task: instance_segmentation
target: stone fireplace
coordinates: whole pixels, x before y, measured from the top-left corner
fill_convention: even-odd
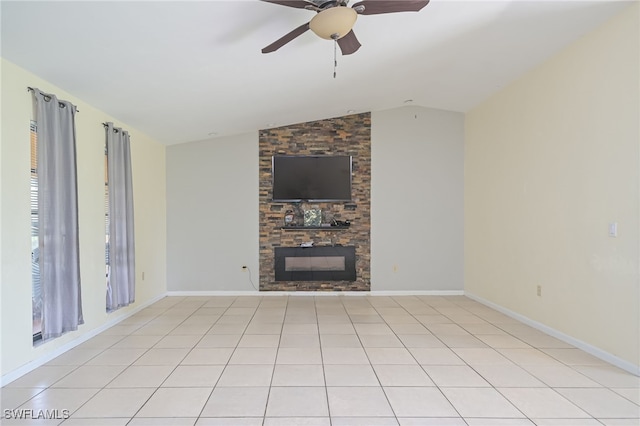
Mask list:
[[[260,291],[370,291],[370,190],[371,168],[371,117],[369,112],[330,119],[261,130],[259,137],[259,191]],[[293,203],[272,202],[272,185],[271,164],[273,155],[352,155],[352,198],[351,202]],[[317,254],[325,249],[348,248],[353,251],[352,261],[344,257],[344,268],[350,269],[348,273],[336,274],[335,270],[321,271],[317,268],[339,269],[343,265],[332,254],[306,257],[327,257],[322,261],[318,259],[289,260],[288,275],[275,271],[279,267],[286,269],[286,261],[277,260],[276,252],[286,249],[300,249],[300,244],[312,241]],[[352,222],[349,227],[302,227],[284,228],[284,215],[287,210],[300,211],[319,208],[325,221],[332,219]],[[288,255],[289,258],[300,257]]]

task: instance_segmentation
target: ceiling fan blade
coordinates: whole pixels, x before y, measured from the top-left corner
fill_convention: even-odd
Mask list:
[[[269,53],[278,50],[278,49],[309,30],[309,23],[306,23],[293,30],[271,44],[262,49],[262,53]]]
[[[429,0],[371,0],[367,1],[361,1],[353,5],[353,9],[359,6],[364,6],[364,11],[359,14],[365,15],[382,14],[386,13],[407,12],[411,11],[415,12],[419,11],[429,3]]]
[[[361,45],[352,29],[351,31],[341,38],[337,40],[337,42],[341,50],[343,55],[349,55],[356,52],[361,46]]]
[[[313,4],[305,0],[261,0],[264,2],[272,3],[295,8],[299,8],[303,9],[310,5],[314,5]]]

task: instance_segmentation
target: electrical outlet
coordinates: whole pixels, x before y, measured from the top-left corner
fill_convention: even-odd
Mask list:
[[[537,296],[541,297],[542,291],[541,285],[538,285],[536,289],[537,295]]]

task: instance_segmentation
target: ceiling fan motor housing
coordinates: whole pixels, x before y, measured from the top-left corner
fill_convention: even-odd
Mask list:
[[[308,0],[306,1],[310,1],[315,4],[318,8],[323,9],[324,9],[337,6],[347,6],[348,1],[350,0],[328,0],[330,1],[324,0]]]

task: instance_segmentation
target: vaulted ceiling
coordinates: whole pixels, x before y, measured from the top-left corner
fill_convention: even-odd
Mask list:
[[[532,68],[630,5],[631,1],[593,0],[493,0],[433,0],[420,12],[359,16],[354,28],[362,47],[353,55],[337,57],[337,75],[334,79],[334,42],[320,39],[310,30],[274,53],[262,54],[261,49],[312,18],[316,13],[255,0],[205,1],[2,1],[1,6],[2,56],[123,122],[166,144],[203,140],[276,126],[402,106],[408,104],[455,111],[466,112]]]

